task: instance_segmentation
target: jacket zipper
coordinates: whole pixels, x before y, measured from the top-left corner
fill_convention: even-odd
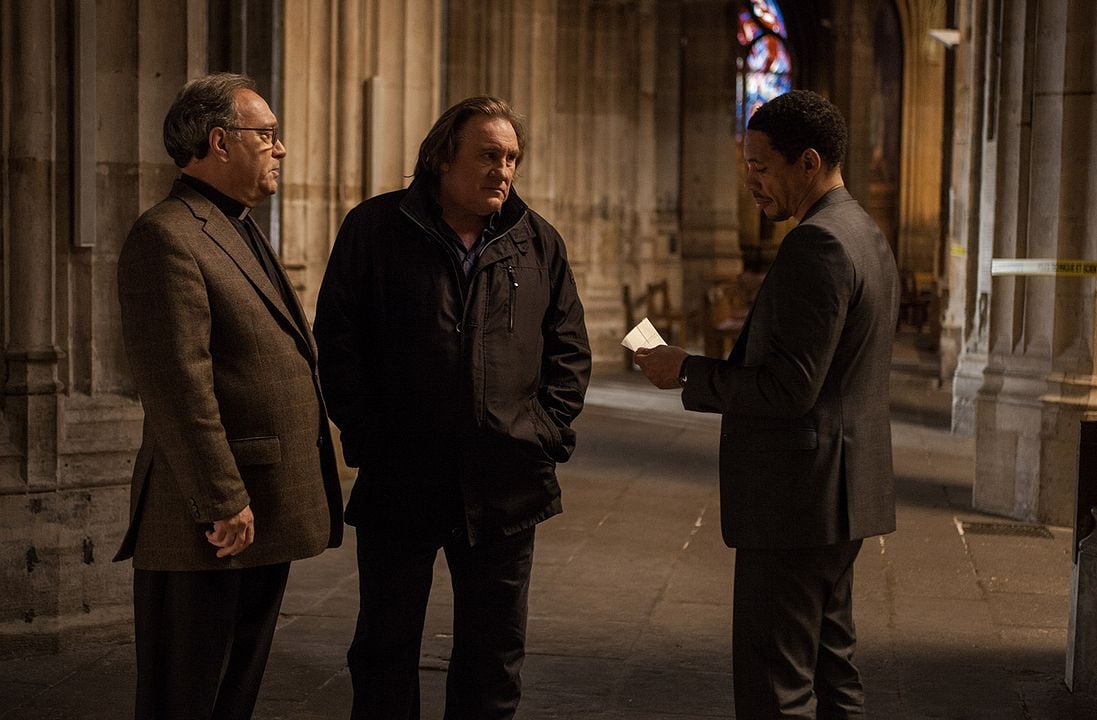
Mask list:
[[[476,275],[483,271],[483,267],[478,265],[469,281],[467,289],[461,296],[461,318],[455,329],[460,339],[461,357],[464,358],[466,342],[464,330],[467,319],[467,313]],[[405,209],[401,208],[401,212],[437,243],[443,245],[442,250],[449,258],[454,277],[460,287],[460,275],[462,271],[455,262],[450,252],[444,246],[445,240],[434,230],[426,225]],[[481,251],[481,255],[494,243],[500,238],[506,235],[516,224],[497,234],[487,242]],[[477,420],[483,422],[483,415],[484,400],[482,397],[477,412]],[[516,278],[511,285],[511,293],[515,292],[517,284]],[[511,330],[513,330],[513,315],[511,315]],[[508,271],[514,272],[511,266]],[[460,382],[464,382],[463,376]]]
[[[513,334],[514,330],[518,283],[515,269],[513,265],[508,264],[506,270],[508,275],[510,288],[509,289],[508,318],[508,331]]]
[[[412,221],[434,241],[442,246],[442,250],[449,260],[454,280],[461,286],[461,275],[462,271],[457,265],[449,251],[445,246],[445,239],[439,236],[436,231],[421,222],[410,213],[405,210],[401,209],[402,213]],[[464,345],[464,328],[469,300],[473,284],[470,277],[467,290],[461,296],[461,318],[455,329],[458,334],[462,335],[461,344]],[[495,238],[491,238],[488,245],[494,242]],[[479,273],[479,268],[475,271]]]

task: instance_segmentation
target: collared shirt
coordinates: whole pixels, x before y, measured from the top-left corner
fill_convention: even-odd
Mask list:
[[[182,181],[208,199],[225,215],[254,255],[275,288],[280,294],[287,308],[292,308],[290,289],[276,266],[277,261],[273,251],[250,215],[250,208],[222,193],[212,186],[190,175],[184,173],[180,176]]]

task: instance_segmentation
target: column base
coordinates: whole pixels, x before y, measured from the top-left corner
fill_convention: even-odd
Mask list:
[[[976,402],[980,388],[983,383],[983,371],[987,363],[986,354],[965,352],[960,355],[952,379],[952,412],[951,429],[953,433],[968,436],[974,435],[976,431]]]
[[[84,614],[50,618],[36,618],[33,622],[17,621],[0,623],[0,660],[52,654],[78,649],[85,649],[89,646],[130,641],[133,637],[133,612],[132,603],[103,608]]]
[[[1066,526],[1073,524],[1077,477],[1080,421],[1097,410],[1085,404],[1093,387],[1092,380],[1019,371],[1012,374],[988,368],[976,405],[976,474],[972,501],[976,508],[1027,521]]]

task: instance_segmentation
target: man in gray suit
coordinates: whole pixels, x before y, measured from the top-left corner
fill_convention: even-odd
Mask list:
[[[837,108],[814,92],[794,91],[764,104],[750,119],[744,147],[747,184],[759,208],[772,220],[798,219],[799,223],[784,239],[741,334],[727,360],[688,355],[681,347],[638,349],[635,360],[655,386],[682,389],[685,409],[723,413],[720,462],[722,531],[727,545],[736,549],[733,625],[733,667],[736,713],[739,718],[863,718],[863,688],[853,660],[855,637],[852,609],[853,565],[863,538],[894,531],[895,523],[888,399],[893,334],[898,312],[898,277],[892,252],[876,225],[844,188],[840,166],[847,144],[845,124]]]

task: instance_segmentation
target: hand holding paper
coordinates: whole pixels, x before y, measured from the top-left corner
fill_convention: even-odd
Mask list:
[[[629,332],[621,342],[621,345],[633,352],[640,348],[645,347],[650,348],[662,345],[666,345],[666,343],[646,316]]]
[[[678,371],[687,354],[682,348],[667,345],[646,316],[639,324],[628,333],[621,343],[625,347],[635,353],[634,359],[651,382],[657,387],[664,389],[679,388]]]

